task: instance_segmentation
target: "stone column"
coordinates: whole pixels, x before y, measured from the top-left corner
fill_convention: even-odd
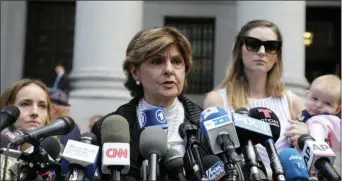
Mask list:
[[[70,93],[71,112],[70,115],[78,124],[82,132],[88,131],[89,118],[95,114],[106,114],[114,111],[121,105],[127,102],[130,98],[129,93],[123,85],[125,77],[122,69],[122,65],[125,57],[126,48],[130,40],[142,27],[142,17],[143,1],[76,1],[75,37],[73,64],[73,69],[70,75],[71,83],[73,89]]]
[[[273,22],[279,27],[283,37],[283,55],[284,81],[287,88],[302,98],[305,99],[305,91],[309,85],[305,77],[305,48],[303,40],[303,34],[305,31],[305,23],[306,1],[237,1],[237,29],[239,30],[246,23],[251,20],[260,19],[265,19]]]
[[[3,93],[4,90],[16,81],[22,79],[23,73],[24,61],[25,39],[27,12],[27,1],[0,1],[1,5],[1,9],[0,14],[1,19],[0,24],[1,24],[0,33],[1,34],[0,41],[1,46],[0,71],[0,93]]]

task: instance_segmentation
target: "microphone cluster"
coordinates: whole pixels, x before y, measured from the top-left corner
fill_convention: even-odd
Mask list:
[[[309,180],[310,173],[316,173],[319,180],[341,180],[340,176],[333,167],[335,155],[327,143],[315,141],[310,135],[302,135],[298,140],[300,151],[293,148],[285,148],[279,154],[274,144],[280,136],[280,123],[278,118],[272,110],[261,107],[253,108],[249,110],[242,108],[238,109],[230,115],[220,107],[210,107],[201,112],[199,125],[184,121],[179,127],[178,134],[184,140],[185,156],[179,150],[168,145],[167,135],[168,125],[165,114],[162,108],[155,108],[143,111],[139,121],[141,132],[138,144],[140,154],[143,160],[140,169],[140,177],[129,175],[130,168],[138,169],[136,165],[131,165],[131,154],[138,154],[132,152],[130,142],[131,138],[130,131],[130,125],[124,117],[117,115],[112,115],[105,118],[101,126],[101,142],[93,133],[83,133],[79,141],[69,139],[61,155],[60,143],[52,136],[67,134],[73,129],[74,121],[69,117],[61,117],[50,124],[25,133],[19,130],[10,131],[6,128],[13,124],[20,115],[20,111],[14,106],[9,106],[0,112],[1,122],[0,121],[1,137],[0,154],[20,159],[20,165],[18,180],[33,180],[40,177],[46,180],[90,180],[101,179],[101,174],[110,175],[111,180],[178,180],[268,180],[266,169],[256,149],[256,145],[260,144],[266,149],[270,162],[273,180]],[[203,154],[204,150],[201,145],[201,134],[207,142],[213,155]],[[18,148],[25,143],[30,143],[31,147],[23,152],[12,148]],[[7,179],[2,176],[5,169],[1,169],[2,180]],[[101,165],[97,165],[100,160]]]

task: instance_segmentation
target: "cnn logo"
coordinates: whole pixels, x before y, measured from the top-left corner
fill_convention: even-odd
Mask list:
[[[106,150],[106,156],[109,158],[127,158],[128,156],[128,149],[122,149],[114,148],[110,148]]]

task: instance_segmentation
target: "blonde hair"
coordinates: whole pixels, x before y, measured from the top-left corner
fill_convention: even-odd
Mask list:
[[[126,57],[123,64],[123,69],[126,76],[126,80],[124,84],[126,88],[130,91],[132,97],[136,96],[143,97],[143,90],[142,85],[136,85],[136,82],[130,72],[130,66],[138,67],[139,65],[153,56],[164,50],[171,45],[176,45],[183,57],[185,62],[185,70],[186,74],[190,71],[192,64],[192,53],[190,44],[186,37],[174,27],[165,27],[157,27],[145,29],[140,31],[133,37],[128,46],[126,52]],[[186,79],[184,83],[184,89],[187,85]]]
[[[341,79],[337,76],[333,74],[326,74],[328,75],[323,75],[316,78],[315,78],[310,86],[310,88],[315,86],[319,86],[324,89],[329,90],[329,92],[337,93],[335,94],[338,96],[337,99],[339,106],[341,103]]]
[[[226,77],[223,81],[219,87],[226,89],[228,102],[231,106],[235,109],[243,107],[248,107],[248,100],[247,102],[248,94],[248,90],[249,86],[244,73],[244,67],[242,59],[242,47],[244,43],[243,39],[250,30],[259,27],[264,27],[271,28],[277,36],[278,40],[282,42],[282,37],[278,27],[273,23],[269,21],[265,20],[253,20],[244,25],[241,29],[235,41],[233,49],[232,56],[228,69]],[[277,53],[277,62],[268,73],[267,77],[266,88],[266,93],[269,95],[278,97],[284,95],[284,85],[281,79],[283,71],[282,58],[282,49]]]
[[[16,97],[19,91],[24,87],[31,84],[34,84],[38,86],[45,92],[47,104],[48,118],[46,121],[46,124],[49,124],[51,121],[51,102],[49,98],[47,89],[46,85],[42,82],[38,80],[32,79],[22,79],[20,80],[15,82],[9,87],[4,91],[0,98],[0,110],[9,105],[13,105],[15,103]]]

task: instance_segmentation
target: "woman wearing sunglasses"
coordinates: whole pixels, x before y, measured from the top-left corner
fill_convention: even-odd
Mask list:
[[[304,108],[303,104],[298,96],[285,89],[282,80],[283,67],[282,62],[282,37],[278,28],[274,23],[264,20],[254,20],[244,25],[236,38],[232,54],[232,58],[230,61],[227,75],[222,83],[219,87],[208,94],[204,101],[204,107],[218,106],[223,108],[229,113],[239,108],[267,107],[275,112],[279,119],[281,130],[280,137],[275,144],[278,153],[283,149],[290,146],[285,135],[293,135],[290,138],[293,145],[297,145],[297,139],[302,134],[308,133],[308,129],[305,124],[294,121],[301,113]],[[261,159],[263,162],[270,178],[271,170],[269,164],[269,159],[265,148],[259,144],[256,146]]]

